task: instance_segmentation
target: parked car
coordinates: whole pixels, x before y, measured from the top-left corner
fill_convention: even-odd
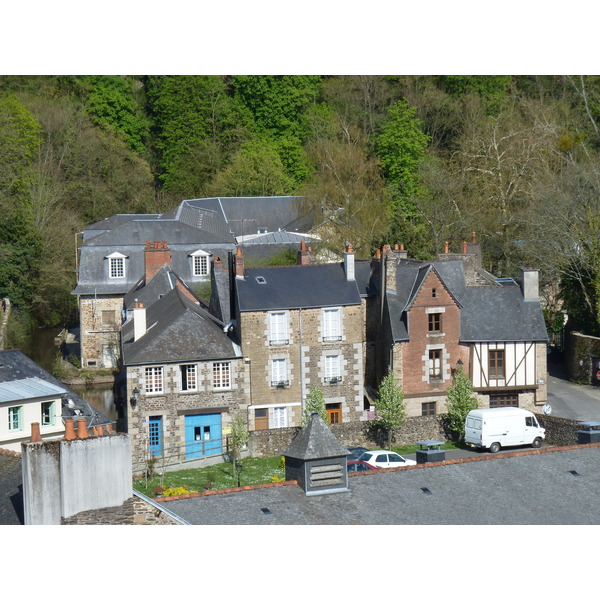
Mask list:
[[[346,450],[350,452],[350,455],[346,456],[348,461],[353,460],[358,460],[358,459],[363,453],[368,451],[368,449],[363,447],[346,447]]]
[[[357,460],[347,460],[347,473],[353,473],[357,472],[377,470],[377,468],[363,461]]]
[[[394,452],[385,450],[377,450],[373,451],[368,451],[362,454],[359,458],[360,461],[365,462],[377,468],[392,468],[408,466],[417,464],[415,460],[407,459]]]

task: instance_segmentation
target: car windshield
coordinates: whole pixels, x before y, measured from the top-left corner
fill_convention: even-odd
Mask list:
[[[372,458],[372,454],[368,453],[363,453],[365,454],[361,455],[360,459],[364,461],[368,461]]]

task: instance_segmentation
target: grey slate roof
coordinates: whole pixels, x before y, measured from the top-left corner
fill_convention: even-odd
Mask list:
[[[85,417],[89,426],[113,423],[110,419],[101,413],[69,388],[50,374],[20,351],[15,349],[0,351],[0,382],[8,382],[32,378],[38,378],[60,388],[64,394],[62,402],[62,418],[78,418]]]
[[[464,342],[511,341],[534,341],[545,342],[549,339],[539,301],[525,301],[519,286],[492,285],[469,287],[465,284],[464,264],[461,259],[444,261],[421,262],[399,259],[396,280],[397,292],[387,291],[386,297],[389,319],[389,325],[394,341],[404,341],[409,339],[410,333],[409,318],[406,314],[415,298],[428,272],[432,267],[437,272],[444,284],[461,308],[461,331],[460,340]]]
[[[122,326],[122,353],[124,365],[145,364],[227,359],[240,357],[240,349],[223,331],[223,324],[201,307],[187,298],[180,290],[176,288],[150,306],[146,311],[147,333],[134,342],[134,323],[132,318]]]
[[[175,288],[178,282],[185,287],[189,288],[183,280],[167,265],[163,265],[151,279],[147,284],[144,277],[124,296],[123,303],[126,311],[131,311],[136,300],[140,302],[147,308]]]
[[[64,392],[63,388],[43,380],[38,377],[30,377],[7,382],[0,382],[0,403],[5,402],[11,402],[29,399],[36,399],[60,395]]]
[[[582,446],[578,448],[506,457],[498,455],[492,458],[454,464],[437,463],[425,468],[400,469],[393,472],[380,470],[348,477],[348,492],[307,497],[300,486],[294,485],[248,490],[233,493],[175,500],[166,503],[167,508],[193,525],[353,525],[557,525],[600,525],[600,469],[600,448]]]
[[[2,454],[0,451],[0,525],[24,525],[24,519],[22,483],[22,467],[21,458],[16,456]]]
[[[312,413],[307,423],[298,433],[283,453],[283,456],[305,460],[317,459],[322,458],[346,456],[350,454],[340,443],[322,419],[317,413]]]
[[[241,312],[267,310],[309,308],[352,305],[362,303],[356,280],[347,280],[343,264],[336,264],[280,267],[270,267],[246,269],[244,279],[236,279],[236,289],[239,307]],[[265,283],[259,283],[261,277]]]
[[[90,238],[107,232],[123,224],[133,220],[144,220],[157,219],[161,216],[158,214],[117,214],[92,224],[86,227],[83,233],[83,238],[85,242]]]

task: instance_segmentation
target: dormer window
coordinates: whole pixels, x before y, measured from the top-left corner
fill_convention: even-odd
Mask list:
[[[210,254],[202,250],[198,250],[190,255],[192,276],[195,277],[207,277],[210,273]]]
[[[118,279],[125,278],[126,276],[125,259],[128,257],[118,252],[114,252],[106,257],[108,260],[108,274],[109,278],[114,279]]]

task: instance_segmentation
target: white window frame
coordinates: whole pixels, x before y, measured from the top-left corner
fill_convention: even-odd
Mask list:
[[[339,341],[342,339],[341,328],[341,309],[339,308],[329,308],[323,309],[323,342],[332,341]]]
[[[324,357],[325,369],[325,382],[332,383],[337,383],[341,381],[341,364],[340,355],[327,355]]]
[[[288,427],[288,412],[287,407],[273,407],[273,428],[283,428]]]
[[[153,366],[151,367],[145,367],[145,375],[144,386],[146,394],[159,394],[164,392],[163,367],[161,366]]]
[[[213,365],[213,389],[231,389],[231,362],[214,362]]]
[[[287,360],[286,358],[274,358],[271,362],[271,383],[272,387],[283,387],[289,385],[288,375]]]
[[[202,250],[197,250],[189,255],[191,262],[191,271],[192,277],[199,278],[207,278],[210,274],[210,260],[211,254]]]
[[[283,311],[269,313],[269,341],[270,345],[289,345],[288,319],[288,312]]]
[[[109,279],[126,279],[126,264],[125,259],[128,257],[123,254],[118,252],[113,252],[113,253],[105,257],[108,261],[108,275]]]
[[[8,429],[10,432],[21,431],[23,428],[23,405],[17,406],[8,406]]]
[[[55,422],[55,409],[56,401],[48,401],[46,402],[42,402],[40,408],[41,415],[40,422],[42,427],[54,426]],[[45,411],[46,406],[47,410]],[[44,421],[47,420],[47,422]]]
[[[198,391],[198,370],[196,364],[180,364],[181,384],[181,391],[187,392],[192,391]]]

